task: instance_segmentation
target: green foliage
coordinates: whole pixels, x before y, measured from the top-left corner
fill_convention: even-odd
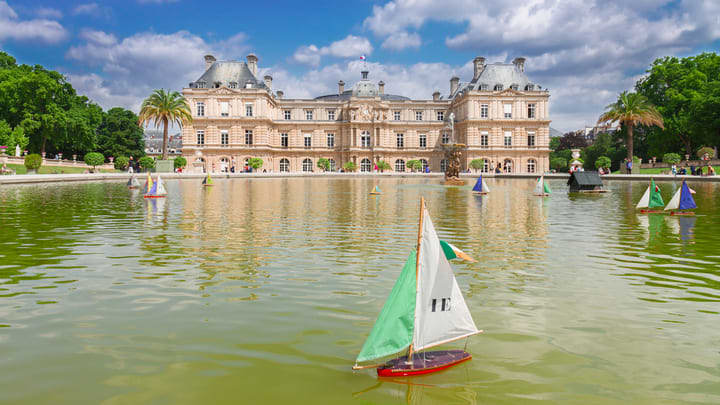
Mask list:
[[[0,120],[0,146],[6,146],[10,147],[9,143],[11,142],[12,136],[12,130],[7,122],[3,120]]]
[[[350,161],[348,161],[343,165],[343,169],[347,172],[354,172],[357,170],[357,166],[354,162]]]
[[[551,168],[552,168],[559,171],[564,170],[568,168],[568,162],[565,158],[561,157],[554,157],[550,159],[550,164]]]
[[[42,157],[38,154],[29,154],[25,156],[24,163],[25,167],[29,170],[36,170],[40,168],[42,164]]]
[[[618,122],[627,129],[626,140],[627,155],[629,160],[633,155],[633,130],[635,126],[657,126],[664,129],[663,118],[654,105],[643,94],[633,93],[628,93],[627,91],[620,94],[616,102],[607,106],[605,111],[598,120],[598,124],[609,122],[609,123]]]
[[[550,150],[555,151],[559,150],[560,142],[560,138],[558,137],[552,137],[551,139],[550,137],[549,146]]]
[[[84,160],[87,165],[93,166],[93,170],[95,170],[95,167],[104,163],[104,157],[101,153],[97,152],[92,152],[85,154],[84,159]]]
[[[706,153],[710,158],[713,158],[715,152],[713,148],[707,147],[702,147],[696,152],[697,158],[702,159]]]
[[[141,166],[140,167],[146,170],[154,169],[155,167],[155,161],[152,157],[146,156],[139,158],[137,163]]]
[[[175,169],[184,168],[187,164],[187,159],[181,156],[179,156],[174,159],[174,167]]]
[[[124,156],[117,156],[114,160],[114,165],[115,169],[120,170],[124,170],[128,167],[129,163],[129,158]]]
[[[317,161],[317,167],[323,170],[323,171],[327,171],[330,170],[330,163],[328,159],[326,158],[319,158]]]
[[[474,159],[470,162],[469,166],[476,171],[482,169],[484,165],[484,159]]]
[[[680,155],[676,153],[667,153],[663,155],[662,160],[664,162],[670,164],[676,164],[680,163],[682,159]]]
[[[557,150],[572,149],[581,149],[587,147],[587,141],[581,132],[577,131],[578,132],[571,132],[565,133],[562,137],[558,138]]]
[[[614,139],[612,134],[608,133],[601,133],[596,138],[593,144],[582,150],[581,155],[585,162],[585,166],[589,168],[610,167],[610,165],[606,166],[599,166],[595,161],[601,156],[610,157],[612,163],[613,157],[618,160],[622,160],[622,156],[624,155],[624,150],[619,150],[618,141]]]
[[[378,170],[381,172],[383,172],[386,170],[390,170],[391,168],[390,164],[383,160],[379,160],[377,163]]]
[[[421,171],[422,169],[422,162],[419,160],[410,160],[406,163],[406,167],[413,171]]]
[[[606,156],[599,156],[594,162],[594,166],[596,169],[603,168],[610,168],[612,163],[610,158]]]
[[[641,157],[640,159],[638,156],[633,156],[633,163],[634,167],[638,167],[636,166],[642,163]]]
[[[139,116],[139,123],[142,125],[148,125],[153,122],[157,128],[163,125],[163,135],[162,160],[167,160],[168,152],[168,124],[175,124],[179,126],[192,122],[192,116],[189,105],[186,99],[178,91],[168,92],[162,89],[157,89],[148,98],[143,101]]]
[[[102,121],[97,130],[97,140],[98,150],[106,156],[131,156],[138,158],[145,155],[144,150],[145,146],[142,128],[138,126],[138,117],[131,111],[121,108],[112,108],[102,116]]]
[[[256,170],[262,167],[264,162],[263,161],[261,158],[253,157],[248,160],[248,165],[254,170]]]

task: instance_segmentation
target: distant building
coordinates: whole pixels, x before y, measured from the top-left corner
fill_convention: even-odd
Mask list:
[[[146,155],[156,157],[162,155],[163,141],[163,129],[145,129],[144,133],[145,151]],[[176,134],[168,136],[168,152],[169,156],[182,156],[182,137],[181,133],[176,133]]]
[[[588,143],[588,144],[592,144],[597,137],[601,134],[606,133],[613,133],[620,130],[620,125],[616,123],[614,124],[610,124],[598,126],[587,126],[582,130],[578,130],[577,132],[581,133]]]
[[[282,91],[273,91],[271,75],[258,79],[258,58],[250,53],[245,61],[218,61],[211,55],[205,56],[206,72],[182,91],[192,107],[193,122],[183,127],[183,152],[194,171],[206,167],[211,170],[226,171],[231,167],[242,168],[251,157],[258,157],[264,160],[263,169],[276,172],[315,171],[318,159],[327,158],[333,171],[353,161],[360,172],[369,172],[380,159],[388,162],[394,171],[405,173],[407,161],[413,159],[435,172],[444,171],[446,165],[442,145],[450,143],[466,144],[461,161],[462,168],[466,170],[471,160],[481,157],[486,162],[483,172],[499,164],[506,172],[519,173],[543,172],[549,169],[549,92],[530,80],[525,73],[525,58],[516,58],[511,64],[497,63],[487,65],[482,57],[475,57],[473,78],[463,83],[457,76],[450,79],[449,94],[443,98],[438,90],[434,92],[431,99],[413,100],[404,96],[385,93],[385,82],[371,82],[368,71],[362,71],[360,80],[346,90],[344,81],[339,81],[337,92],[308,99],[285,99]],[[454,140],[452,136],[450,117],[454,117]]]

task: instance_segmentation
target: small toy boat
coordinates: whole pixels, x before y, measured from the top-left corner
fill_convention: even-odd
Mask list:
[[[640,200],[636,206],[637,209],[640,209],[640,213],[659,213],[663,211],[657,210],[652,209],[662,207],[665,205],[661,195],[659,186],[655,185],[654,180],[652,178],[650,184]]]
[[[203,186],[208,187],[213,186],[213,182],[209,172],[208,172],[206,177],[202,182]]]
[[[477,180],[472,190],[474,194],[486,195],[491,191],[482,177],[482,175],[480,175],[480,176]]]
[[[128,181],[127,184],[128,189],[138,189],[140,186],[140,184],[134,175],[134,173]]]
[[[550,196],[551,192],[550,188],[549,187],[545,181],[544,183],[544,176],[541,176],[538,181],[534,190],[534,194],[537,196],[544,196],[542,197]]]
[[[381,193],[379,186],[376,185],[373,190],[368,194],[372,195],[380,195]]]
[[[692,196],[696,192],[688,187],[684,179],[681,186],[664,209],[666,211],[670,210],[670,215],[694,215],[695,213],[687,210],[697,208],[696,204]]]
[[[157,179],[154,183],[149,173],[148,172],[148,179],[145,190],[144,198],[163,198],[167,196],[167,193],[162,182],[160,175],[157,176]]]

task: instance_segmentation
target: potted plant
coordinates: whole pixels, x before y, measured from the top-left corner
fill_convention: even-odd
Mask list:
[[[24,164],[27,169],[27,174],[32,174],[36,173],[39,168],[41,167],[42,163],[42,159],[40,155],[36,154],[30,154],[25,156]]]

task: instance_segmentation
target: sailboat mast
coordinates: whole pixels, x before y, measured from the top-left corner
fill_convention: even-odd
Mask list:
[[[416,253],[416,296],[417,294],[418,283],[419,269],[419,263],[421,243],[423,222],[424,212],[425,208],[424,197],[421,196],[420,205],[420,215],[419,220],[418,233]],[[413,350],[413,343],[411,342],[408,353],[408,362],[410,362],[412,358]]]

